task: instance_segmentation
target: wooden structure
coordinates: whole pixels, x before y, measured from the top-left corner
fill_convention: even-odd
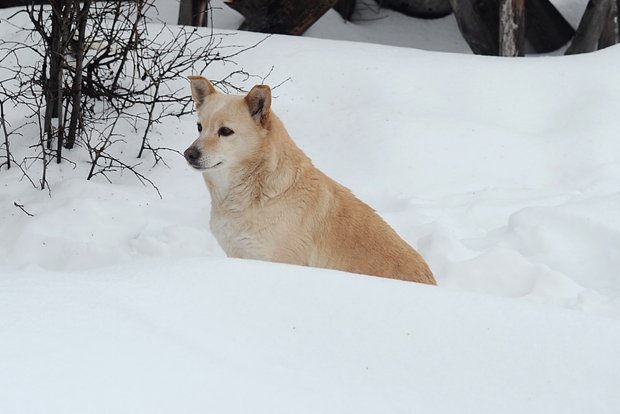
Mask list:
[[[179,25],[202,26],[208,26],[208,16],[209,0],[180,0],[178,23]]]
[[[618,7],[620,2],[613,0],[590,0],[587,6],[570,47],[567,49],[566,54],[572,54],[589,52],[618,43]]]
[[[434,18],[454,13],[460,32],[474,53],[499,56],[524,56],[527,42],[536,53],[547,53],[557,50],[570,43],[567,54],[588,52],[619,43],[618,13],[620,0],[589,0],[586,10],[576,31],[549,0],[376,0],[379,4],[417,17]],[[357,0],[226,0],[225,4],[240,13],[246,19],[238,29],[260,32],[299,35],[303,33],[332,7],[346,19],[351,20]],[[203,4],[209,0],[181,0],[181,8],[193,3],[195,17],[197,4]]]
[[[338,3],[338,0],[229,0],[224,3],[239,13],[246,19],[238,29],[267,33],[301,35],[324,14]]]
[[[451,5],[449,0],[381,0],[378,2],[380,6],[395,10],[410,16],[421,18],[437,18],[446,16],[452,13]]]
[[[568,45],[566,54],[591,52],[620,42],[619,18],[620,0],[589,0],[583,16],[576,31],[549,0],[376,0],[379,5],[397,10],[409,15],[426,18],[435,18],[454,13],[460,32],[474,53],[499,56],[524,56],[526,43],[537,53],[549,53]],[[357,0],[225,0],[225,4],[240,13],[246,19],[238,29],[261,32],[297,35],[302,34],[331,8],[337,10],[344,19],[351,20],[354,15]],[[179,24],[199,26],[208,26],[209,0],[180,0]],[[50,0],[4,0],[0,7],[8,7],[36,3],[50,3]]]
[[[500,0],[499,9],[499,55],[504,56],[513,57],[525,55],[525,37],[524,20],[525,14],[524,12],[525,0]]]

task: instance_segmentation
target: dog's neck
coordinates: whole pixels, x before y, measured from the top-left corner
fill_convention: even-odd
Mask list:
[[[276,129],[266,137],[266,141],[262,150],[251,156],[239,167],[223,170],[219,170],[203,174],[211,195],[213,208],[219,208],[229,204],[246,209],[253,206],[259,206],[268,200],[276,198],[282,195],[297,182],[307,168],[312,167],[310,160],[293,142],[283,126]]]

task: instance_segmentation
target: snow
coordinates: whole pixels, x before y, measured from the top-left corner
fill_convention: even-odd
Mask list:
[[[567,413],[615,413],[620,405],[620,374],[615,363],[620,326],[614,321],[523,303],[376,278],[365,278],[342,273],[266,263],[206,258],[137,261],[127,265],[75,273],[23,270],[1,280],[0,323],[4,337],[0,346],[0,386],[3,391],[0,402],[3,413],[77,412],[106,413],[223,412],[228,413],[319,412],[408,413],[418,411],[445,413],[479,412],[530,413],[560,412]]]
[[[438,287],[279,264],[227,259],[208,230],[209,196],[200,176],[175,154],[167,156],[168,167],[145,162],[140,168],[158,185],[163,198],[125,173],[110,184],[101,178],[85,182],[86,164],[50,166],[51,194],[34,190],[15,168],[0,173],[0,413],[314,412],[560,413],[615,413],[620,411],[620,274],[620,142],[617,137],[620,89],[615,74],[620,46],[581,56],[504,59],[334,40],[273,36],[256,48],[237,56],[237,65],[210,67],[206,76],[216,79],[239,67],[260,76],[244,82],[247,89],[271,72],[265,83],[276,85],[291,77],[274,91],[273,107],[299,145],[319,167],[371,205],[427,259],[438,280]],[[157,124],[153,142],[183,151],[195,138],[195,118],[189,116]],[[251,46],[264,36],[239,32],[225,42]],[[17,125],[22,114],[13,110],[6,119]],[[140,135],[126,127],[127,140],[134,143]],[[16,30],[0,24],[6,39]]]

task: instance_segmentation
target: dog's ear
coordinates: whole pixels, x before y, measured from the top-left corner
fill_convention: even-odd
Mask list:
[[[271,90],[269,86],[265,85],[255,85],[244,98],[249,110],[251,116],[256,122],[261,124],[265,129],[269,129],[270,123]]]
[[[206,97],[217,92],[213,85],[211,84],[209,80],[202,76],[188,76],[188,80],[190,81],[192,97],[194,101],[197,108],[201,106],[205,101]]]

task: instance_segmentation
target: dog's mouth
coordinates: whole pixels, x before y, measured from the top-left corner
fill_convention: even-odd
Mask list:
[[[199,163],[193,162],[189,162],[190,166],[198,170],[204,171],[208,170],[212,170],[215,169],[223,164],[223,161],[221,161],[211,166],[205,166]]]
[[[223,163],[223,161],[221,161],[209,167],[203,169],[211,170],[209,169],[214,169],[222,165]]]

